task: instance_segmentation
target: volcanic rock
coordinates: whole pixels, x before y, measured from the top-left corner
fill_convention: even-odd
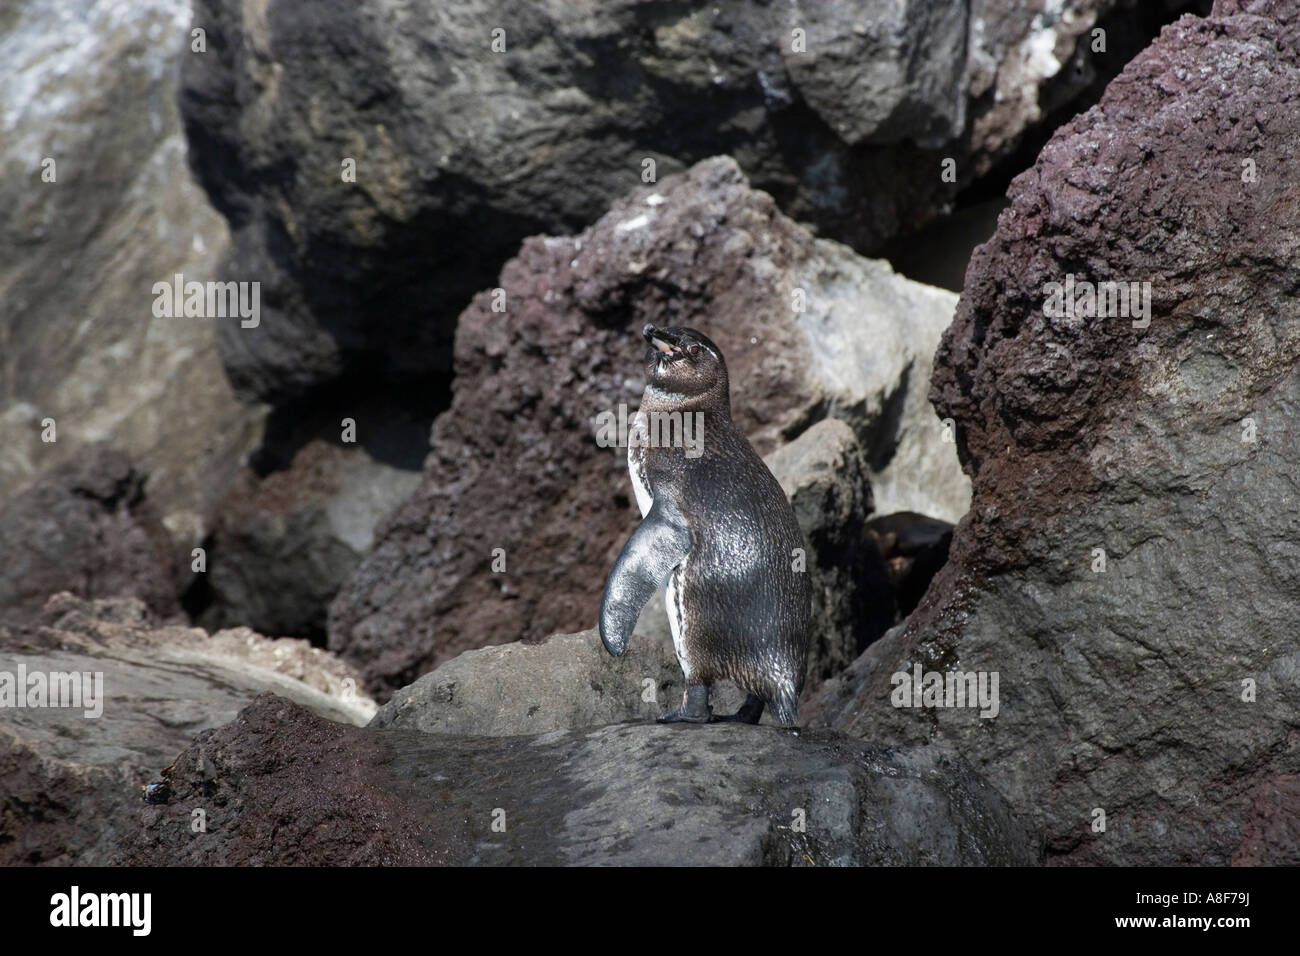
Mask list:
[[[161,617],[180,617],[178,573],[170,539],[144,492],[145,480],[124,453],[103,445],[84,446],[20,493],[0,503],[0,618],[15,623],[38,615],[50,595],[66,589],[84,598],[137,596]]]
[[[1295,296],[1300,268],[1300,197],[1290,173],[1300,120],[1300,10],[1283,0],[1220,0],[1209,19],[1186,17],[1170,27],[1111,84],[1099,105],[1058,131],[1031,170],[1016,179],[996,236],[976,253],[957,315],[937,355],[933,394],[940,416],[955,419],[957,445],[974,483],[973,508],[954,533],[949,561],[906,626],[873,645],[823,696],[829,724],[874,741],[944,743],[962,752],[1044,837],[1048,862],[1141,865],[1296,859],[1294,845],[1259,850],[1260,833],[1285,842],[1295,833],[1268,822],[1289,799],[1281,782],[1300,772],[1300,649],[1295,624],[1300,581],[1300,504],[1293,478],[1300,466],[1300,336]],[[1000,709],[990,720],[971,708],[896,706],[899,677],[919,666],[926,672],[999,675]],[[1104,282],[1131,290],[1129,315],[1120,313],[1117,286],[1110,312],[1089,311],[1083,284]]]
[[[881,864],[1004,865],[1033,863],[1036,850],[1004,803],[954,755],[935,747],[897,750],[877,748],[826,730],[812,733],[742,725],[614,725],[583,732],[558,731],[533,737],[479,738],[348,727],[319,718],[291,702],[267,693],[224,727],[201,734],[164,774],[168,802],[141,807],[118,861],[146,865],[877,865]],[[196,837],[190,827],[194,808],[204,809],[207,831]]]
[[[225,723],[262,691],[274,691],[332,719],[360,725],[371,718],[376,707],[359,689],[358,675],[335,657],[300,640],[270,640],[241,627],[210,636],[198,628],[156,625],[140,600],[120,599],[88,602],[63,592],[52,597],[38,620],[25,625],[0,624],[0,672],[16,681],[20,666],[25,674],[78,673],[99,675],[97,707],[37,707],[4,706],[0,723],[0,865],[23,863],[106,865],[125,832],[139,827],[135,818],[146,791],[196,733]]]
[[[0,203],[6,227],[0,231],[0,500],[11,496],[87,445],[107,441],[127,454],[146,478],[146,492],[180,556],[199,544],[208,532],[212,507],[257,439],[265,409],[236,402],[216,350],[217,327],[238,319],[155,316],[153,286],[159,282],[220,280],[230,232],[190,173],[176,100],[182,59],[191,58],[189,0],[96,0],[71,7],[60,0],[11,0],[0,17]]]
[[[1021,133],[1046,116],[1039,104],[1067,102],[1090,88],[1094,63],[1109,68],[1107,54],[1093,53],[1091,29],[1103,15],[1125,7],[1116,0],[1064,0],[1029,4],[1004,0],[762,4],[727,0],[701,7],[632,0],[586,5],[550,0],[526,4],[489,0],[413,5],[390,0],[273,0],[251,7],[237,0],[197,0],[193,25],[206,31],[207,53],[187,57],[181,101],[195,171],[233,228],[234,250],[223,271],[262,283],[265,317],[257,329],[220,326],[222,356],[240,395],[279,404],[331,383],[422,379],[448,370],[456,316],[529,235],[571,233],[592,223],[635,184],[660,180],[712,155],[728,154],[793,217],[866,253],[944,213],[959,191],[1016,150]]]

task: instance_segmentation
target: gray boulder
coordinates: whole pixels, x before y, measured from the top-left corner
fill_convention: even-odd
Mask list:
[[[616,659],[606,652],[595,629],[574,634],[556,635],[539,644],[512,643],[467,651],[394,693],[376,714],[370,726],[478,736],[512,736],[591,727],[639,719],[650,720],[674,708],[682,697],[682,676],[669,636],[658,632],[651,638],[638,631],[626,653]]]
[[[60,0],[12,0],[0,16],[0,204],[6,222],[0,236],[0,500],[9,497],[87,445],[107,440],[129,456],[146,480],[146,492],[180,556],[199,543],[209,531],[212,507],[258,438],[264,410],[236,402],[216,352],[217,325],[237,320],[154,316],[153,285],[181,274],[188,280],[221,280],[229,230],[190,173],[176,100],[181,60],[191,57],[189,0],[146,0],[78,5],[75,17]],[[46,419],[54,420],[56,441],[47,440]]]
[[[783,62],[792,86],[819,118],[846,144],[892,145],[909,140],[926,149],[937,149],[961,136],[966,126],[967,94],[966,59],[969,3],[937,3],[932,0],[905,0],[901,3],[801,3],[785,16],[789,24],[805,31],[809,41],[804,52],[783,51]]]
[[[576,6],[564,0],[517,3],[489,0],[415,6],[392,0],[271,0],[255,8],[234,0],[198,0],[193,23],[207,31],[208,53],[187,58],[181,102],[197,173],[235,231],[229,272],[264,282],[268,316],[257,330],[221,326],[222,356],[240,394],[278,403],[327,383],[420,380],[449,369],[456,315],[528,235],[570,233],[591,223],[646,175],[662,179],[714,154],[729,154],[789,215],[865,252],[946,212],[957,193],[1015,151],[1021,133],[1043,119],[1040,100],[1069,101],[1089,88],[1089,64],[1108,58],[1091,52],[1089,30],[1103,13],[1132,9],[1114,0],[1014,3],[1009,0],[762,4],[728,0],[700,7],[627,0]],[[953,176],[942,176],[944,159],[954,160]]]

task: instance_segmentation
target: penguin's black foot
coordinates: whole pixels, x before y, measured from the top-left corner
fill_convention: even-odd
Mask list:
[[[750,724],[759,723],[766,703],[755,694],[749,693],[745,701],[737,712],[732,715],[720,715],[713,717],[713,722],[740,722]]]
[[[688,685],[683,697],[682,708],[656,718],[658,723],[672,723],[681,722],[708,723],[712,719],[712,710],[708,703],[709,687],[702,685]]]

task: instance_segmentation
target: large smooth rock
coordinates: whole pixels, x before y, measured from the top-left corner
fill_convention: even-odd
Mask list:
[[[128,454],[147,479],[147,494],[181,554],[198,544],[209,530],[212,507],[257,439],[264,410],[236,402],[216,351],[216,325],[238,320],[154,317],[152,285],[181,273],[189,280],[217,280],[229,242],[228,228],[191,177],[176,101],[181,59],[189,57],[189,0],[88,0],[73,7],[58,0],[15,0],[0,17],[0,203],[6,225],[0,232],[0,500],[14,493],[86,445],[107,440]],[[43,441],[45,419],[55,420],[57,441]],[[53,159],[54,182],[42,181],[44,159]]]
[[[20,627],[0,622],[0,669],[12,680],[22,666],[26,673],[76,672],[102,675],[101,715],[87,718],[85,707],[5,707],[0,710],[0,863],[105,865],[127,831],[137,829],[136,808],[142,805],[142,788],[155,780],[197,733],[226,723],[261,692],[270,690],[334,720],[364,725],[376,708],[359,688],[358,674],[335,657],[300,640],[270,640],[241,627],[210,636],[198,628],[155,625],[139,600],[123,599],[87,602],[64,592],[53,597],[39,620]]]
[[[559,731],[534,737],[478,738],[347,727],[317,717],[289,701],[267,694],[223,728],[201,734],[164,774],[171,802],[139,809],[118,862],[152,865],[404,865],[722,865],[1023,864],[1035,861],[1033,845],[1000,798],[957,757],[932,747],[904,750],[880,749],[828,731],[812,733],[727,724],[695,726],[614,725],[580,733]],[[205,809],[208,831],[196,837],[189,824],[194,807]]]
[[[579,237],[529,239],[500,276],[507,311],[492,311],[493,293],[483,292],[460,318],[453,404],[438,420],[420,487],[378,530],[375,547],[331,607],[329,645],[365,669],[376,692],[396,688],[470,647],[591,627],[607,572],[638,519],[622,448],[596,447],[598,415],[635,410],[642,388],[642,324],[698,326],[720,344],[730,367],[734,418],[763,454],[825,417],[839,417],[850,427],[887,485],[892,462],[931,456],[934,466],[920,511],[937,498],[960,499],[967,483],[940,422],[915,386],[954,304],[951,294],[909,282],[838,244],[818,239],[780,214],[770,196],[749,188],[734,161],[719,157],[654,187],[637,189]],[[495,550],[504,550],[505,571],[492,571]],[[800,289],[805,311],[794,311]]]
[[[85,446],[71,457],[39,477],[36,483],[0,505],[0,619],[16,622],[38,616],[50,594],[67,589],[86,599],[136,595],[161,617],[181,617],[179,574],[170,539],[151,501],[144,496],[144,477],[123,453],[103,445]]]
[[[864,252],[943,213],[959,191],[1016,149],[1020,133],[1043,118],[1039,100],[1068,101],[1088,88],[1092,55],[1088,30],[1117,0],[1040,2],[918,0],[762,4],[730,0],[699,7],[633,0],[586,4],[547,0],[522,6],[501,0],[413,5],[392,0],[271,0],[251,6],[238,0],[198,0],[193,22],[207,31],[208,53],[187,59],[182,104],[196,171],[233,228],[235,245],[228,269],[265,282],[266,319],[255,331],[221,327],[222,355],[240,394],[278,403],[327,383],[416,380],[448,370],[456,315],[528,235],[570,233],[591,223],[646,174],[647,160],[660,180],[714,154],[730,154],[792,216]]]
[[[1295,624],[1300,582],[1300,502],[1294,481],[1300,461],[1300,323],[1294,282],[1300,271],[1300,198],[1291,173],[1300,124],[1300,13],[1292,2],[1219,2],[1211,19],[1183,18],[1125,69],[1098,106],[1058,131],[1032,170],[1015,180],[996,237],[977,251],[957,315],[938,354],[933,393],[941,415],[955,419],[959,449],[975,483],[972,509],[953,537],[950,560],[909,622],[871,647],[835,687],[826,688],[828,723],[872,740],[942,742],[959,748],[1044,836],[1049,863],[1224,864],[1233,859],[1295,859],[1294,845],[1260,851],[1261,833],[1291,841],[1295,833],[1269,822],[1290,799],[1282,782],[1300,771],[1300,645]],[[1001,709],[991,720],[971,709],[893,707],[893,676],[920,664],[925,670],[999,673]],[[1079,279],[1150,283],[1151,324],[1135,329],[1132,317],[1062,318],[1044,314],[1050,286],[1073,271]]]

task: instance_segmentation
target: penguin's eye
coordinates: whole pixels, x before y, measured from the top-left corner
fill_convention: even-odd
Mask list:
[[[697,344],[690,344],[687,348],[687,352],[692,356],[696,356],[700,351],[700,346]]]

